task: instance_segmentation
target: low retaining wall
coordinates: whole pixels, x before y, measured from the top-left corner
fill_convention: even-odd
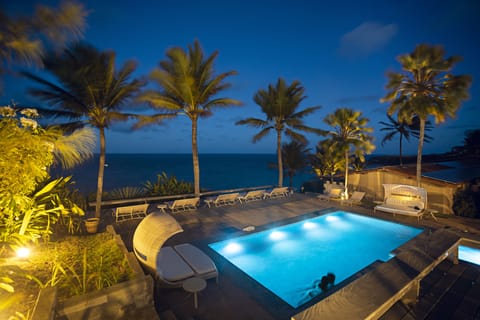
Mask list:
[[[130,315],[138,319],[147,319],[155,320],[159,318],[154,308],[153,291],[154,293],[154,283],[153,278],[149,275],[145,275],[134,254],[128,251],[125,246],[119,235],[117,235],[112,226],[107,226],[107,231],[113,234],[117,243],[124,253],[130,266],[135,274],[135,278],[98,291],[83,295],[70,298],[61,303],[57,303],[56,294],[56,288],[47,288],[40,291],[31,319],[46,320],[62,320],[66,319],[70,320],[117,319],[125,319]]]

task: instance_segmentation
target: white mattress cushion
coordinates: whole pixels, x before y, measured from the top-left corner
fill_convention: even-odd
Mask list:
[[[198,275],[206,274],[218,271],[213,261],[202,251],[196,247],[188,243],[178,245],[174,246],[175,251],[177,251],[179,255],[183,258]]]
[[[172,247],[162,247],[159,252],[157,258],[156,269],[160,277],[168,281],[178,281],[186,279],[195,276],[194,271],[190,267],[177,253]]]

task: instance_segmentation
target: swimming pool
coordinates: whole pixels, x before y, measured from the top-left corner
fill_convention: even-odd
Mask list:
[[[252,278],[275,294],[291,306],[295,308],[307,302],[320,293],[318,289],[314,289],[314,281],[320,279],[328,273],[333,273],[335,277],[335,284],[341,282],[367,266],[378,260],[386,261],[392,257],[393,250],[422,232],[421,229],[341,211],[337,211],[287,225],[244,236],[209,244],[210,247]]]
[[[460,245],[458,249],[459,251],[459,259],[465,261],[480,265],[480,249]]]

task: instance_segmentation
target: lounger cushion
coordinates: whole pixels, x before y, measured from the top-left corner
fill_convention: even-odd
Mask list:
[[[195,275],[193,271],[190,267],[177,253],[172,247],[162,247],[159,252],[157,259],[157,266],[156,270],[161,278],[173,282],[183,280],[194,276]]]
[[[188,243],[178,245],[174,246],[175,251],[186,261],[195,272],[198,275],[213,273],[216,273],[217,271],[216,267],[213,261],[202,251],[196,247]]]

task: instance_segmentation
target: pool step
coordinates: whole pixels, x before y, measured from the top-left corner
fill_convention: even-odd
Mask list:
[[[477,309],[480,310],[480,300],[476,297],[480,296],[480,277],[477,267],[472,267],[467,263],[462,263],[455,265],[450,261],[445,260],[441,263],[429,274],[421,281],[419,301],[417,304],[406,305],[400,300],[379,319],[400,319],[404,320],[417,319],[461,319],[473,314]]]

